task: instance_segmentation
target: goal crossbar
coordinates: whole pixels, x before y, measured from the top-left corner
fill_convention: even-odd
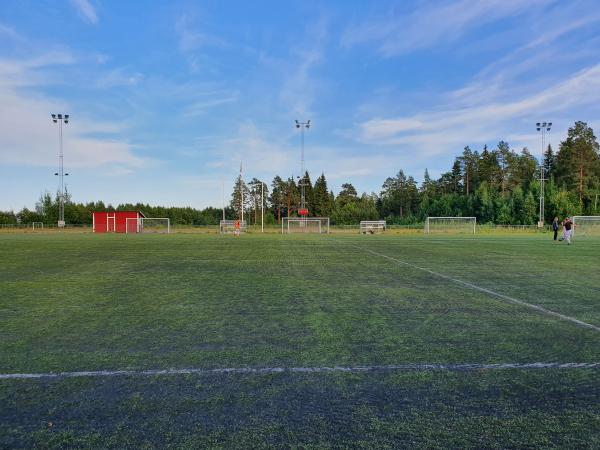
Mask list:
[[[137,218],[126,218],[125,220],[126,224],[125,229],[126,234],[133,233],[138,233],[151,232],[151,230],[155,228],[147,224],[147,222],[160,222],[164,225],[166,225],[166,233],[170,235],[170,219],[168,218],[139,217]]]
[[[237,220],[220,220],[219,229],[221,234],[235,233],[236,229],[235,225],[236,225]],[[240,225],[239,232],[247,232],[247,221],[239,221]]]
[[[329,226],[330,222],[329,217],[284,217],[282,221],[282,234],[288,233],[288,234],[296,232],[307,233],[329,234],[330,230]]]
[[[43,222],[32,222],[32,229],[39,229],[39,228],[43,229],[44,227],[44,226]]]
[[[375,221],[360,221],[360,233],[365,234],[370,233],[372,234],[378,232],[382,232],[386,230],[386,220],[379,220]]]
[[[476,225],[477,221],[476,217],[449,216],[443,217],[430,217],[426,217],[424,233],[429,234],[436,231],[448,232],[449,231],[458,231],[461,229],[460,224],[464,224],[462,228],[469,233],[476,234]],[[434,225],[438,224],[446,227],[439,230],[435,227],[432,230],[432,224]]]
[[[575,235],[580,236],[600,235],[600,216],[573,216],[572,220],[573,224],[572,231],[572,236],[575,237]]]

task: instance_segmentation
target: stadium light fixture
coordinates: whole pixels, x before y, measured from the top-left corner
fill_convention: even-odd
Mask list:
[[[544,189],[545,189],[544,164],[545,140],[545,134],[550,131],[552,126],[552,122],[536,122],[536,130],[541,133],[541,153],[540,176],[540,186],[539,209],[539,216],[538,227],[543,227],[544,223],[545,213],[545,200],[544,196],[545,194]]]
[[[301,189],[301,209],[304,210],[305,208],[305,171],[304,148],[304,130],[310,128],[310,119],[306,122],[300,122],[299,120],[295,120],[296,128],[301,128],[301,179],[300,183]]]
[[[52,121],[59,124],[59,168],[55,175],[59,177],[59,212],[58,227],[62,228],[65,226],[64,213],[65,192],[64,185],[64,176],[68,176],[70,174],[64,172],[63,141],[63,123],[67,124],[69,121],[69,114],[64,115],[59,113],[60,114],[51,114]]]

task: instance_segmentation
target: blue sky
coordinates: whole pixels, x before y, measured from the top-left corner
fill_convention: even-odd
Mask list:
[[[378,192],[385,178],[401,169],[420,180],[426,167],[433,177],[449,169],[453,159],[466,144],[478,150],[504,139],[516,150],[526,146],[538,155],[541,147],[533,124],[541,119],[555,122],[549,140],[556,146],[574,120],[584,120],[600,133],[600,10],[596,1],[510,0],[365,2],[361,1],[151,2],[92,0],[51,1],[7,0],[0,5],[0,210],[32,207],[42,191],[56,191],[57,130],[49,114],[61,112],[73,116],[65,131],[65,168],[69,172],[68,185],[75,201],[103,200],[114,204],[139,201],[162,205],[221,206],[221,181],[225,182],[227,198],[242,159],[247,179],[297,175],[300,167],[299,135],[293,119],[312,120],[306,136],[306,166],[314,177],[324,171],[333,190],[350,180],[359,191]]]

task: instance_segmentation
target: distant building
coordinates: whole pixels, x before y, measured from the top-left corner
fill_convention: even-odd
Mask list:
[[[93,222],[93,233],[134,233],[139,232],[140,223],[140,219],[145,217],[140,211],[116,211],[112,212],[92,212]]]

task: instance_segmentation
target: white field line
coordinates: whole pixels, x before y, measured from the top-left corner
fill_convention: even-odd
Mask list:
[[[544,314],[558,318],[558,319],[571,322],[581,327],[591,329],[600,333],[600,327],[580,320],[548,309],[541,306],[529,303],[491,290],[474,284],[469,282],[454,278],[411,263],[394,258],[381,253],[352,244],[356,248],[398,263],[430,274],[435,276],[469,288],[475,290],[485,293],[512,303],[517,304],[535,310]]]
[[[8,373],[0,374],[0,380],[21,379],[55,379],[88,377],[145,376],[196,375],[231,374],[262,374],[285,373],[324,373],[347,372],[354,373],[365,372],[418,371],[456,371],[460,372],[486,370],[506,370],[510,369],[527,370],[550,369],[600,369],[600,362],[578,363],[537,362],[529,363],[474,363],[440,364],[435,363],[384,365],[375,365],[316,367],[304,367],[220,368],[207,369],[197,368],[167,369],[79,371],[65,372],[33,373]]]

